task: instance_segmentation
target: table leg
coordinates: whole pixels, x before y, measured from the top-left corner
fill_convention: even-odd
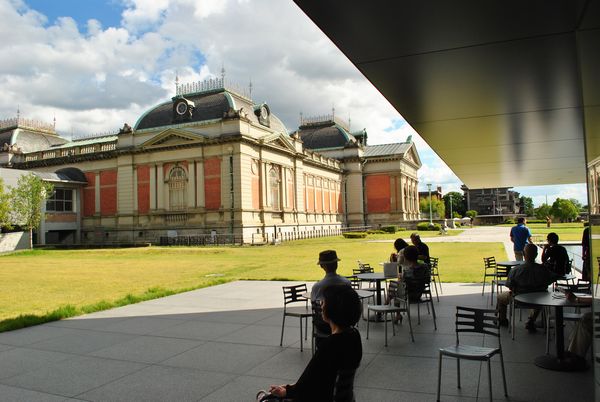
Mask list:
[[[557,371],[582,371],[588,369],[586,360],[582,357],[569,352],[565,352],[564,347],[563,308],[560,306],[555,306],[555,313],[556,349],[557,355],[546,355],[540,356],[535,359],[535,364],[540,367]]]
[[[377,295],[376,296],[376,300],[378,305],[382,305],[381,292],[382,288],[381,287],[381,282],[382,281],[378,280],[376,282],[376,291]]]

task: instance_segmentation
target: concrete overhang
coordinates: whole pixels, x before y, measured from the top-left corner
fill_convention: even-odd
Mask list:
[[[586,180],[585,136],[588,142],[588,161],[600,155],[600,79],[596,76],[600,70],[600,0],[477,1],[473,0],[411,2],[407,1],[349,1],[341,3],[330,1],[294,0],[297,4],[399,112],[469,188],[580,183]]]

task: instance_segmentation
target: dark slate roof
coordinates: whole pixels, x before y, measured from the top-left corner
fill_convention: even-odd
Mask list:
[[[8,130],[10,131],[7,131],[0,133],[0,147],[1,147],[5,144],[12,145],[11,141],[12,141],[13,130]]]
[[[412,143],[408,142],[401,143],[384,144],[376,145],[369,145],[364,148],[364,157],[377,157],[395,155],[401,155],[408,151]]]
[[[229,102],[231,98],[223,91],[218,93],[185,95],[184,97],[190,101],[194,102],[195,106],[192,117],[188,122],[197,122],[223,118],[224,113],[235,106]],[[155,107],[144,114],[138,121],[135,127],[136,130],[173,125],[173,99]]]
[[[84,176],[81,172],[77,173],[70,170],[79,170],[74,168],[60,170],[55,173],[31,171],[16,169],[0,168],[0,177],[2,177],[5,185],[13,187],[17,186],[19,178],[24,175],[32,173],[44,181],[53,182],[64,182],[77,184],[88,183]]]
[[[350,143],[352,144],[356,143],[356,139],[343,128],[337,124],[330,122],[319,125],[309,125],[301,126],[297,132],[303,142],[304,148],[312,149],[314,150],[332,148],[338,148],[343,147]]]
[[[23,129],[19,129],[19,130],[13,139],[13,143],[25,153],[31,152],[35,152],[48,149],[52,146],[67,143],[67,140],[57,136]]]

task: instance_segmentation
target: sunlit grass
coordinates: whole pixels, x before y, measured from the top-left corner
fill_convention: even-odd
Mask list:
[[[316,264],[319,251],[326,249],[336,249],[341,260],[339,271],[342,275],[350,275],[358,260],[370,263],[379,270],[378,262],[386,261],[393,249],[392,244],[396,237],[408,238],[411,232],[402,232],[396,235],[372,235],[365,239],[345,239],[341,236],[293,241],[274,246],[214,247],[162,247],[79,250],[35,250],[0,256],[0,321],[0,330],[19,327],[105,309],[235,280],[289,280],[314,281],[323,277],[323,272]],[[440,257],[440,272],[442,281],[476,282],[481,280],[482,257],[494,255],[501,260],[506,257],[502,243],[430,243],[431,254]]]

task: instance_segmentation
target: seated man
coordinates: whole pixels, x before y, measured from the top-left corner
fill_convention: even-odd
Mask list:
[[[429,265],[430,264],[430,260],[429,247],[424,243],[422,241],[419,234],[417,233],[413,233],[410,237],[412,244],[418,249],[419,253],[418,259]]]
[[[544,265],[558,276],[563,276],[568,273],[570,273],[569,258],[567,251],[562,245],[558,245],[559,237],[556,233],[552,232],[547,235],[547,244],[544,246],[541,258]]]
[[[338,262],[340,261],[335,250],[326,250],[319,253],[319,260],[317,263],[325,272],[324,278],[313,285],[311,292],[311,303],[318,303],[322,298],[323,291],[329,286],[338,285],[344,285],[351,286],[351,282],[346,278],[337,274]],[[330,334],[330,329],[329,325],[317,317],[313,318],[313,323],[318,333],[323,336],[326,336]],[[320,336],[315,339],[315,344],[317,350],[320,347],[321,343],[324,338]]]
[[[400,275],[400,279],[406,283],[406,288],[408,293],[409,301],[414,302],[418,302],[420,299],[425,287],[425,284],[430,282],[430,266],[418,262],[419,254],[419,250],[414,246],[409,246],[404,249],[404,261]]]
[[[326,250],[319,253],[319,259],[317,263],[325,272],[324,278],[313,285],[311,293],[311,299],[314,301],[321,300],[323,290],[327,287],[333,285],[346,285],[350,286],[351,282],[346,278],[337,274],[338,262],[340,261],[335,250]]]
[[[525,262],[511,269],[506,284],[510,291],[500,293],[497,297],[497,308],[499,315],[499,323],[503,326],[508,326],[507,311],[507,307],[510,303],[513,294],[529,293],[534,292],[547,291],[548,286],[556,279],[555,275],[542,265],[535,262],[537,255],[537,246],[530,243],[525,246],[524,251]],[[526,327],[530,332],[535,332],[535,321],[539,313],[539,309],[531,310]]]
[[[353,388],[354,373],[359,366],[362,356],[362,347],[360,334],[354,327],[361,315],[361,305],[358,295],[350,286],[328,286],[322,293],[322,319],[330,325],[331,335],[323,341],[320,347],[310,361],[299,379],[295,384],[281,385],[272,385],[269,390],[270,394],[282,398],[289,398],[295,401],[354,401]],[[262,391],[259,401],[269,397]]]

